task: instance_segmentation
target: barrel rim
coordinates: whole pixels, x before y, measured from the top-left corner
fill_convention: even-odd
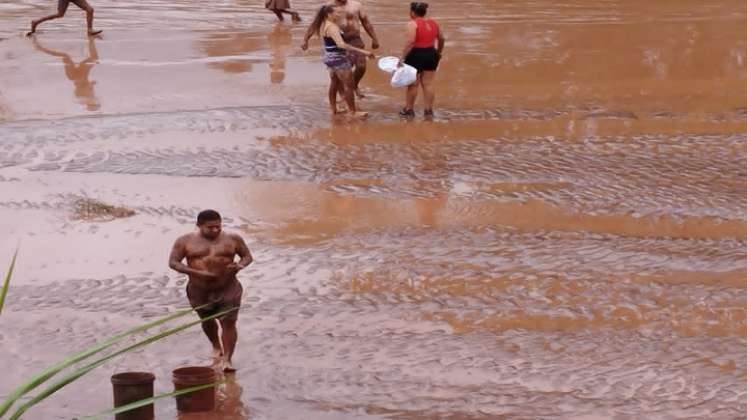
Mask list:
[[[214,368],[210,367],[198,366],[185,366],[173,370],[172,375],[174,379],[193,378],[197,378],[201,379],[204,378],[211,379],[217,377],[217,373],[216,373]]]
[[[135,371],[127,372],[122,372],[116,373],[111,376],[111,383],[114,385],[143,385],[152,384],[155,380],[155,375],[149,372]]]

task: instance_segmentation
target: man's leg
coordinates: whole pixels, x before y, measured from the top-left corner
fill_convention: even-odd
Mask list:
[[[221,319],[220,322],[222,333],[222,340],[224,351],[224,366],[223,370],[226,372],[233,372],[235,369],[232,364],[232,356],[234,352],[237,341],[237,337],[238,335],[236,325],[237,319]]]
[[[365,96],[361,91],[359,85],[366,72],[367,68],[367,61],[366,57],[361,54],[356,54],[355,67],[353,75],[354,79],[355,94],[360,98],[364,98]]]
[[[201,323],[202,328],[204,332],[212,344],[213,350],[212,354],[214,359],[220,359],[223,354],[223,350],[221,346],[221,343],[218,332],[218,322],[214,319],[212,319]]]
[[[88,35],[97,35],[101,33],[101,30],[94,30],[93,28],[94,10],[92,6],[85,0],[70,0],[80,8],[86,12],[87,26]]]
[[[53,14],[31,22],[31,31],[27,33],[27,36],[34,34],[38,25],[44,22],[55,19],[63,17],[65,14],[70,2],[69,0],[58,0],[58,9],[57,13]]]
[[[366,97],[360,92],[359,84],[366,72],[367,60],[366,56],[356,52],[351,52],[349,56],[353,65],[353,82],[355,95],[359,98],[362,98]],[[345,40],[347,43],[358,48],[365,49],[365,42],[359,37],[355,37],[349,40]]]

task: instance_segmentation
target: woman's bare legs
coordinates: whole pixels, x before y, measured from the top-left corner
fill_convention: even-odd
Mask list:
[[[406,102],[405,107],[400,114],[404,116],[410,117],[414,116],[414,109],[415,103],[417,99],[418,93],[418,89],[421,83],[421,74],[419,72],[416,80],[417,81],[407,87],[406,94]]]
[[[338,79],[334,71],[330,71],[330,84],[328,92],[328,97],[330,105],[331,111],[333,115],[338,113],[337,104],[337,93],[340,88],[340,84]]]
[[[284,20],[283,13],[291,15],[293,23],[294,22],[300,22],[301,20],[299,13],[292,10],[286,9],[272,9],[272,10],[276,15],[278,17],[279,21],[283,21]]]
[[[290,14],[293,22],[301,22],[301,19],[299,13],[291,10],[284,10],[283,12]]]
[[[435,71],[424,71],[419,78],[423,89],[423,93],[425,105],[425,110],[426,114],[432,114],[435,97],[434,83],[435,75]]]
[[[346,69],[342,70],[335,70],[335,75],[337,76],[339,83],[339,89],[342,93],[348,107],[348,112],[357,117],[362,117],[368,115],[364,112],[358,111],[355,102],[355,93],[353,73],[351,69]]]

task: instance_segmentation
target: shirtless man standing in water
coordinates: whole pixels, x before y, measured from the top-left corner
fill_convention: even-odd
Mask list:
[[[238,309],[221,316],[219,320],[213,319],[202,323],[202,327],[213,347],[213,356],[216,362],[223,362],[223,371],[230,372],[235,371],[231,361],[237,340],[236,324],[243,288],[235,275],[253,261],[250,251],[242,238],[236,234],[222,232],[222,218],[215,210],[204,210],[197,217],[198,231],[178,238],[174,244],[169,259],[169,266],[174,270],[188,275],[189,279],[186,290],[192,308],[207,304],[209,305],[196,311],[201,318],[234,308]],[[218,323],[223,331],[220,338],[218,334]],[[236,255],[240,258],[239,262],[234,262]],[[187,261],[186,265],[181,262],[185,257]]]
[[[343,40],[348,44],[358,48],[365,49],[366,47],[361,35],[361,24],[372,40],[372,49],[379,49],[379,42],[373,27],[361,3],[356,0],[334,0],[327,3],[329,5],[340,8],[344,11],[342,21],[337,24],[341,28]],[[356,95],[360,98],[364,97],[360,91],[359,84],[366,71],[367,57],[361,53],[350,51],[348,53],[354,68],[353,72],[355,91]],[[310,26],[306,33],[301,47],[304,51],[308,49],[308,44],[311,37],[315,35],[313,28]]]
[[[35,33],[38,26],[42,23],[51,20],[61,18],[64,16],[71,2],[81,9],[86,12],[87,26],[88,36],[94,36],[99,34],[103,31],[93,29],[94,9],[86,0],[58,0],[57,13],[35,20],[31,22],[31,30],[27,34],[28,37]]]

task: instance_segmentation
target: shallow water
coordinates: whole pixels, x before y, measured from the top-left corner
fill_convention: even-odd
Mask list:
[[[178,415],[172,400],[157,403],[158,419],[461,419],[742,418],[747,338],[747,203],[745,71],[747,5],[740,1],[432,1],[431,10],[446,32],[448,45],[438,80],[438,108],[436,120],[404,122],[395,116],[403,93],[389,87],[384,73],[372,68],[364,80],[366,123],[330,119],[325,101],[326,79],[316,40],[308,53],[298,48],[305,25],[277,24],[258,1],[94,1],[102,38],[86,41],[82,15],[72,6],[64,19],[47,23],[33,40],[22,37],[30,19],[52,12],[51,2],[25,1],[0,4],[0,255],[9,257],[20,240],[21,253],[7,307],[0,318],[0,342],[4,351],[0,397],[33,372],[103,337],[186,305],[185,278],[169,270],[165,262],[173,239],[192,229],[196,212],[210,206],[224,213],[226,228],[243,233],[257,260],[241,277],[245,289],[236,361],[240,371],[220,387],[217,415]],[[209,363],[209,346],[199,330],[191,330],[104,366],[29,412],[28,419],[67,419],[110,406],[110,374],[130,369],[155,371],[157,391],[170,391],[170,371],[180,365]],[[397,54],[404,17],[398,1],[381,0],[368,5],[386,54]],[[134,209],[136,216],[112,221],[80,220],[72,212],[80,196]],[[315,3],[295,0],[307,23]]]

